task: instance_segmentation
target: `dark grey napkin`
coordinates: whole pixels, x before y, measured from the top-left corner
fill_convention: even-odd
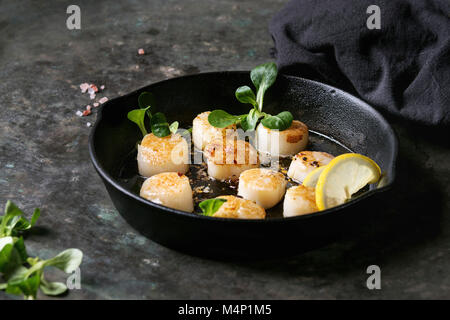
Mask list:
[[[450,0],[376,0],[360,0],[356,1],[336,0],[295,0],[290,2],[278,13],[274,16],[270,24],[270,31],[275,43],[275,54],[280,72],[322,81],[356,94],[373,105],[405,118],[429,125],[439,125],[448,126],[450,122]],[[374,3],[381,9],[380,29],[369,29],[366,24],[370,14],[366,12],[368,7]]]

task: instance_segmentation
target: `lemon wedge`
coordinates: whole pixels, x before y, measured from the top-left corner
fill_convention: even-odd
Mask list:
[[[303,183],[302,184],[307,187],[310,187],[315,188],[320,175],[324,169],[325,169],[326,165],[317,168],[310,172],[303,181]]]
[[[362,155],[353,153],[349,153],[335,157],[323,170],[320,174],[316,186],[316,204],[319,210],[324,210],[344,203],[351,198],[352,195],[368,184],[375,183],[379,181],[381,175],[381,171],[378,165],[371,159]]]

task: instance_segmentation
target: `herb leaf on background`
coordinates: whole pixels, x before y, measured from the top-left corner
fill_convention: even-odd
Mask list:
[[[58,295],[66,291],[67,287],[63,283],[51,282],[47,282],[44,277],[44,268],[51,266],[58,268],[67,273],[72,273],[79,267],[82,261],[83,253],[78,249],[67,249],[50,259],[46,260],[42,260],[38,257],[32,258],[28,256],[22,233],[34,226],[40,215],[40,210],[36,208],[30,221],[25,218],[23,212],[12,202],[8,201],[5,207],[5,214],[0,217],[0,290],[4,290],[8,293],[18,295],[23,295],[25,299],[35,299],[39,288],[44,294],[53,295]]]

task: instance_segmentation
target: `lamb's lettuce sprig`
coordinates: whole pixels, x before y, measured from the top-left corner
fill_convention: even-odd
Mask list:
[[[137,124],[140,129],[143,136],[148,134],[145,123],[145,116],[147,115],[150,120],[151,131],[155,136],[160,137],[166,137],[172,133],[176,133],[178,129],[179,123],[176,121],[170,124],[167,122],[166,118],[162,112],[158,112],[152,115],[151,111],[152,105],[155,106],[155,100],[153,94],[146,92],[142,92],[138,98],[139,109],[135,109],[128,112],[127,116],[129,120]]]
[[[37,257],[33,258],[28,255],[24,242],[23,234],[35,224],[40,215],[39,209],[35,209],[30,221],[26,219],[23,212],[12,202],[8,201],[6,205],[4,215],[0,217],[0,290],[4,290],[8,293],[18,295],[22,295],[27,299],[35,299],[39,288],[46,295],[54,296],[59,295],[67,291],[66,284],[59,282],[50,282],[45,279],[44,274],[44,269],[51,266],[60,269],[69,274],[75,271],[81,264],[83,253],[78,249],[67,249],[50,259],[44,260]]]
[[[264,126],[270,129],[276,129],[281,131],[289,128],[292,123],[293,119],[292,115],[289,111],[285,111],[275,116],[262,112],[263,108],[264,96],[268,88],[274,84],[277,76],[277,65],[273,62],[269,62],[256,67],[250,72],[250,78],[256,89],[256,95],[249,86],[242,86],[236,89],[235,95],[238,101],[245,104],[251,104],[253,107],[248,114],[240,115],[232,115],[223,110],[214,110],[208,115],[208,120],[211,125],[216,127],[223,128],[233,124],[240,125],[246,131],[256,130],[255,129],[260,119]]]

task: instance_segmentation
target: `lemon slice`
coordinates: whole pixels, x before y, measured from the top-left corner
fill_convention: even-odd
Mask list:
[[[310,187],[315,188],[320,175],[325,168],[326,166],[327,165],[316,168],[307,175],[302,184],[307,187]]]
[[[371,159],[363,155],[352,153],[341,155],[333,159],[323,170],[320,174],[316,186],[316,204],[319,210],[324,210],[344,203],[351,198],[352,195],[368,184],[376,183],[380,179],[381,171],[378,165]]]

